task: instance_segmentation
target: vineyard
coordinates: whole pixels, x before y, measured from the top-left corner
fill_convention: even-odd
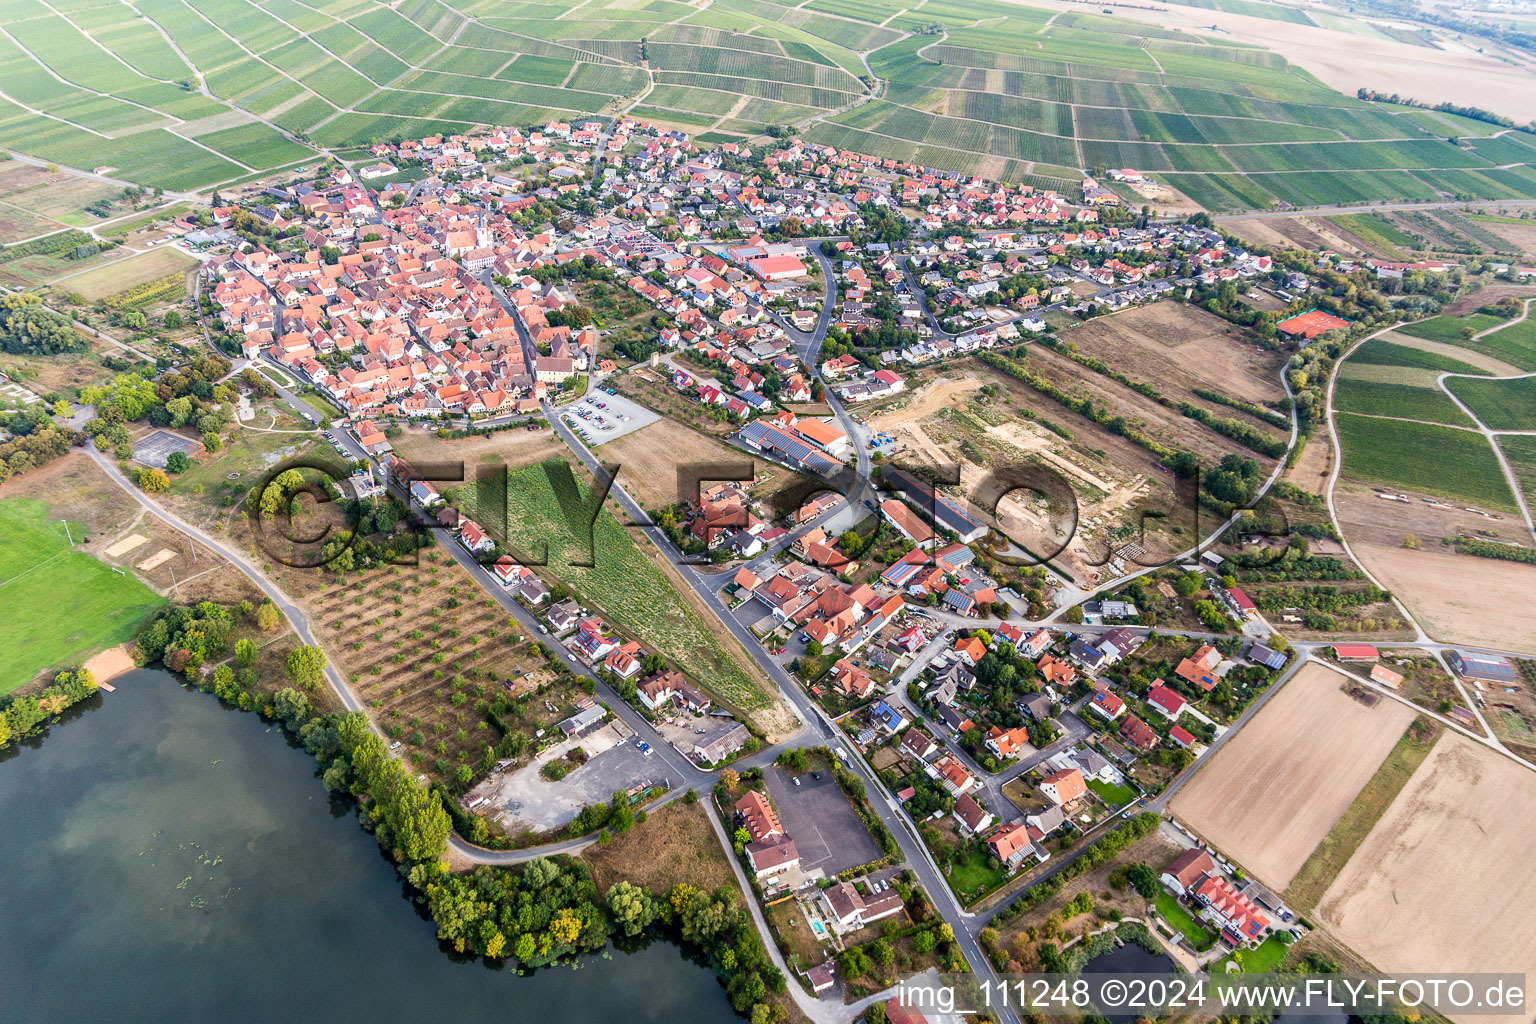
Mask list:
[[[157,279],[140,283],[121,292],[108,296],[102,300],[107,307],[118,310],[129,309],[140,309],[159,303],[179,299],[186,291],[186,274],[177,272],[169,274]]]

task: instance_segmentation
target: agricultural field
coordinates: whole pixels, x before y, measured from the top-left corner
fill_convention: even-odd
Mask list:
[[[1536,971],[1536,925],[1525,911],[1529,897],[1536,897],[1536,878],[1526,868],[1532,835],[1529,819],[1514,810],[1536,796],[1536,775],[1501,754],[1449,731],[1440,739],[1322,897],[1316,914],[1324,925],[1381,971]],[[1456,909],[1449,913],[1447,901],[1453,891]]]
[[[1427,492],[1406,491],[1408,501],[1383,500],[1371,487],[1341,482],[1333,492],[1339,526],[1357,560],[1403,603],[1434,639],[1504,649],[1520,649],[1528,644],[1529,624],[1524,602],[1536,600],[1536,565],[1455,554],[1447,542],[1459,535],[1486,531],[1507,539],[1529,537],[1516,513],[1490,513],[1494,518],[1466,511],[1460,504],[1426,502]],[[1405,546],[1410,537],[1418,547]]]
[[[0,595],[8,611],[0,624],[0,693],[28,684],[41,671],[76,663],[101,649],[133,639],[143,619],[165,601],[131,573],[120,573],[90,555],[76,550],[61,522],[51,516],[49,506],[42,500],[18,495],[31,492],[31,485],[18,481],[0,496]],[[83,538],[84,525],[75,521],[70,528]]]
[[[1153,20],[1039,10],[1020,4],[821,0],[803,5],[725,0],[706,6],[624,0],[496,5],[310,6],[235,0],[148,0],[134,9],[54,7],[7,0],[0,7],[13,32],[0,42],[0,72],[16,86],[0,109],[0,143],[74,168],[113,167],[117,176],[170,189],[199,189],[306,159],[315,146],[346,148],[385,138],[628,110],[717,138],[757,135],[770,126],[813,119],[805,134],[814,141],[1007,180],[1070,184],[1081,169],[1128,166],[1163,175],[1165,184],[1214,211],[1453,196],[1498,200],[1530,195],[1536,144],[1515,132],[1488,138],[1497,126],[1406,106],[1367,102],[1333,89],[1277,51],[1209,34],[1209,19],[1267,24],[1279,42],[1297,29],[1353,41],[1351,18],[1318,28],[1303,11],[1254,0],[1202,0]],[[1498,231],[1450,213],[1424,228],[1477,251],[1499,251]],[[1424,51],[1371,28],[1378,42]],[[1381,223],[1374,233],[1390,241],[1404,230]],[[8,230],[25,233],[35,226],[18,216]]]
[[[1171,807],[1174,814],[1214,846],[1270,886],[1283,890],[1347,809],[1395,745],[1415,715],[1410,708],[1372,693],[1356,695],[1346,691],[1351,681],[1318,663],[1303,667],[1263,709],[1180,793]]]
[[[555,460],[509,473],[505,516],[507,540],[523,553],[548,558],[542,573],[569,586],[584,602],[648,648],[668,655],[680,668],[725,703],[749,713],[770,709],[772,699],[727,653],[714,634],[639,546],[650,542],[636,537],[606,509],[598,511],[592,527],[591,565],[579,565],[589,557],[576,525],[568,522],[557,501],[549,469],[559,481],[566,463]],[[496,509],[477,509],[474,488],[464,488],[465,510],[494,535],[501,533],[502,516]],[[586,501],[585,486],[567,475],[563,480],[577,490],[576,500]]]
[[[1478,352],[1455,345],[1425,340],[1393,330],[1366,342],[1354,350],[1345,365],[1357,369],[1366,364],[1383,367],[1402,368],[1430,371],[1428,378],[1422,376],[1414,379],[1432,379],[1441,371],[1454,373],[1508,375],[1520,372],[1517,368]]]
[[[1513,470],[1529,505],[1536,504],[1536,436],[1507,435],[1499,438],[1498,442]]]
[[[1501,510],[1513,511],[1514,500],[1487,439],[1474,431],[1439,425],[1337,412],[1336,421],[1340,444],[1343,450],[1343,477],[1458,499]]]
[[[1334,394],[1335,408],[1342,412],[1379,416],[1397,417],[1471,428],[1473,423],[1435,383],[1434,371],[1360,364],[1348,361],[1341,371]]]
[[[1536,430],[1536,377],[1523,377],[1505,380],[1497,380],[1470,378],[1449,378],[1446,384],[1473,412],[1484,425],[1494,430]]]
[[[505,613],[453,559],[434,547],[422,551],[420,563],[341,575],[309,569],[306,599],[326,653],[368,703],[374,718],[391,738],[400,740],[413,767],[445,783],[461,763],[482,774],[487,767],[485,751],[502,738],[482,709],[512,681],[515,693],[539,691],[556,681],[556,675],[517,625],[510,624]],[[541,702],[527,702],[517,713],[539,714],[534,729],[553,725],[560,711],[546,712]],[[560,703],[560,710],[573,706],[580,694],[562,692],[546,698]],[[502,725],[521,725],[510,710]]]
[[[185,298],[185,273],[197,266],[197,261],[178,250],[167,247],[117,260],[99,268],[54,279],[54,290],[81,294],[89,303],[121,296],[136,300],[140,286],[155,285],[161,301],[170,298]],[[182,277],[179,294],[175,293],[174,283],[169,278]]]

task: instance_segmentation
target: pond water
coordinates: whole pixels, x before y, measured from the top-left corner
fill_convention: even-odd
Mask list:
[[[663,941],[528,974],[447,955],[422,912],[345,802],[330,800],[314,773],[313,759],[258,716],[226,708],[209,695],[185,690],[163,670],[140,670],[114,680],[118,692],[84,701],[41,741],[0,756],[0,862],[6,866],[6,884],[0,887],[0,1019],[23,1021],[217,1021],[223,1024],[287,1020],[396,1021],[495,1019],[518,1021],[738,1021],[712,971]]]

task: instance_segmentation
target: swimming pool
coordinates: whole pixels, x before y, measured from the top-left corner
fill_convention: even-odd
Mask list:
[[[812,929],[818,938],[825,940],[828,936],[827,930],[820,920],[812,920],[810,923]]]

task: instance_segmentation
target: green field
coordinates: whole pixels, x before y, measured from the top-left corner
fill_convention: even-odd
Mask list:
[[[1087,782],[1088,787],[1111,807],[1117,809],[1128,804],[1136,798],[1138,791],[1127,785],[1116,785],[1095,779]]]
[[[80,662],[100,650],[132,639],[144,617],[165,602],[133,575],[120,574],[91,556],[74,551],[66,538],[64,524],[50,518],[45,502],[35,499],[12,498],[0,500],[0,600],[7,612],[0,619],[0,694],[26,684],[42,670]],[[83,527],[70,524],[77,538]]]
[[[649,651],[662,652],[713,694],[736,708],[749,711],[768,706],[768,697],[724,651],[714,632],[686,604],[664,576],[636,545],[650,541],[637,539],[605,509],[598,514],[593,527],[591,566],[572,564],[587,558],[578,528],[567,521],[543,466],[533,466],[509,474],[505,521],[510,541],[528,555],[547,553],[548,565],[538,571],[568,585],[611,624],[633,635]],[[479,517],[487,529],[499,533],[501,516],[493,509],[477,509],[476,487],[464,487],[465,510]],[[578,499],[588,498],[583,488]]]
[[[1335,390],[1335,408],[1344,412],[1397,417],[1470,427],[1474,425],[1449,396],[1435,387],[1345,377],[1341,375]]]
[[[289,0],[149,0],[131,6],[0,0],[12,38],[0,35],[0,69],[10,101],[0,100],[0,143],[67,166],[115,168],[118,176],[169,189],[203,188],[304,159],[309,149],[245,114],[266,118],[314,146],[348,148],[383,139],[623,111],[738,136],[830,114],[804,129],[811,140],[1018,183],[1039,175],[1071,181],[1097,165],[1152,171],[1212,211],[1436,198],[1443,193],[1492,199],[1529,196],[1536,181],[1536,147],[1519,133],[1449,114],[1362,100],[1333,90],[1274,52],[1208,35],[1085,12],[1053,12],[992,0],[929,0],[913,5],[891,0],[719,0],[702,7],[666,0],[559,0],[525,3],[296,4]],[[1181,0],[1186,5],[1388,39],[1390,30],[1259,0]],[[1337,221],[1383,249],[1411,242],[1402,230],[1371,214],[1345,214]],[[1472,249],[1498,248],[1497,236],[1450,212],[1442,225]]]
[[[1476,504],[1510,511],[1514,500],[1490,445],[1484,436],[1473,431],[1438,425],[1377,418],[1339,411],[1336,416],[1339,438],[1344,453],[1342,473],[1355,479],[1464,500]]]
[[[1507,435],[1499,437],[1498,442],[1506,458],[1509,462],[1528,504],[1536,504],[1536,436]]]
[[[1462,400],[1485,425],[1494,430],[1536,430],[1536,378],[1525,377],[1513,379],[1483,379],[1449,378],[1447,384],[1456,396]]]
[[[1503,322],[1499,318],[1485,314],[1474,314],[1466,316],[1437,316],[1424,321],[1395,328],[1398,332],[1423,339],[1454,344],[1463,341],[1468,330],[1473,334],[1498,326]]]
[[[1486,372],[1471,364],[1445,356],[1436,352],[1428,352],[1395,343],[1385,337],[1369,340],[1358,347],[1348,358],[1348,364],[1368,364],[1418,368],[1435,371],[1445,371],[1459,373],[1480,374]]]

